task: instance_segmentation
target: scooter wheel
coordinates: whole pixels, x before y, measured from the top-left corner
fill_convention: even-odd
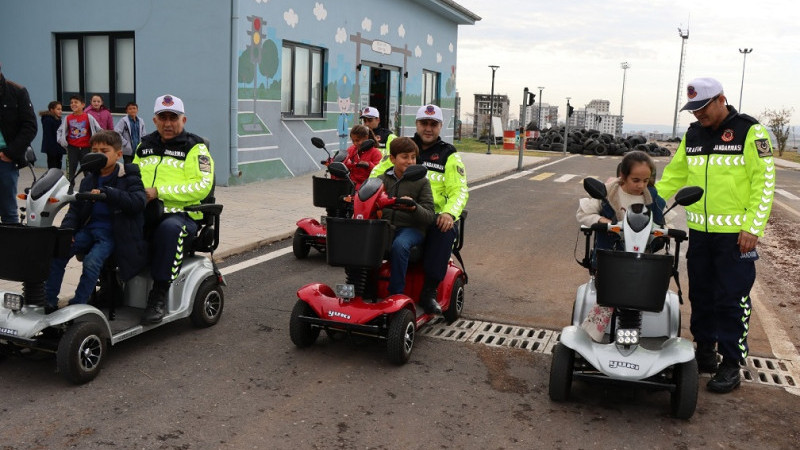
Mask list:
[[[293,308],[290,318],[289,330],[291,340],[297,347],[302,348],[307,347],[313,344],[319,336],[320,330],[318,327],[314,327],[309,323],[301,321],[300,316],[317,316],[312,308],[305,301],[298,300]]]
[[[687,362],[675,365],[673,368],[673,380],[675,384],[674,390],[671,394],[671,413],[673,417],[686,420],[690,418],[695,412],[698,394],[698,369],[696,360],[693,359]]]
[[[201,283],[194,300],[192,311],[190,318],[194,325],[201,328],[209,327],[215,325],[220,319],[224,305],[224,296],[222,288],[218,283],[215,275],[207,278]]]
[[[464,306],[465,288],[463,278],[458,278],[454,283],[451,293],[449,306],[448,306],[447,310],[443,311],[443,315],[448,324],[452,324],[454,322],[461,316]]]
[[[76,322],[69,327],[60,339],[56,355],[57,365],[60,373],[69,381],[75,384],[82,384],[93,380],[99,373],[107,351],[107,340],[100,325],[93,322]]]
[[[404,364],[409,360],[415,339],[416,325],[414,319],[414,315],[409,309],[402,309],[393,315],[390,321],[388,332],[387,345],[387,354],[390,361],[395,364],[400,365]]]
[[[551,365],[549,385],[549,395],[552,401],[560,402],[568,399],[570,394],[574,367],[574,351],[560,342],[554,347]]]
[[[305,259],[309,254],[311,246],[308,240],[308,233],[301,228],[297,228],[293,238],[293,253],[297,259]]]

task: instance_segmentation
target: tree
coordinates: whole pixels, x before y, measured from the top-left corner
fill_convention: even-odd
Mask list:
[[[775,137],[778,149],[778,156],[782,156],[791,130],[790,123],[793,108],[784,108],[780,110],[775,110],[767,109],[760,115],[764,118],[763,122]]]

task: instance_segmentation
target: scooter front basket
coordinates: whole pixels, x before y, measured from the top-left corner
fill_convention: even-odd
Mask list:
[[[595,277],[598,305],[618,308],[622,308],[653,312],[660,312],[663,308],[672,273],[673,255],[660,255],[615,251],[600,249],[597,252],[597,271]]]
[[[327,261],[329,265],[343,267],[369,267],[374,268],[380,265],[384,257],[388,245],[391,241],[390,225],[388,221],[376,219],[367,220],[327,217]]]
[[[341,205],[341,198],[350,194],[352,189],[350,181],[343,179],[335,179],[312,176],[312,187],[313,203],[315,207],[330,208],[339,208]]]
[[[54,227],[30,227],[19,225],[8,225],[2,224],[0,228],[0,246],[3,250],[4,257],[0,259],[0,279],[18,282],[44,282],[48,277],[51,263],[54,256],[64,257],[68,254],[72,230],[60,230]]]

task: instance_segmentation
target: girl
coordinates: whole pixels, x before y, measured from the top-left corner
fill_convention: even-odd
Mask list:
[[[655,176],[656,170],[653,160],[647,153],[640,151],[632,151],[627,153],[618,167],[619,177],[609,180],[606,184],[608,201],[589,198],[581,198],[576,215],[577,220],[582,226],[589,227],[595,223],[615,223],[623,219],[626,210],[630,205],[638,203],[645,204],[653,214],[653,221],[660,226],[665,226],[663,208],[666,203],[657,193],[655,189],[650,183]],[[596,341],[601,341],[613,312],[614,308],[595,306],[581,325],[584,330]],[[619,240],[619,236],[603,233],[596,233],[595,249],[612,249]]]
[[[355,189],[358,190],[362,183],[368,178],[373,168],[381,161],[382,155],[381,151],[377,147],[377,141],[373,132],[366,125],[354,125],[350,132],[350,138],[353,144],[347,151],[348,155],[344,162],[345,166],[350,170],[350,177],[355,185]],[[376,144],[371,148],[363,151],[359,151],[359,146],[368,139],[372,139]]]
[[[61,124],[62,106],[59,101],[51,101],[48,105],[48,110],[39,112],[41,119],[43,136],[42,141],[41,152],[47,154],[47,169],[54,168],[62,169],[62,164],[63,156],[65,152],[64,148],[59,145],[57,141],[57,130]]]
[[[102,97],[98,94],[94,94],[91,98],[90,104],[85,108],[84,112],[92,115],[102,128],[108,130],[113,130],[114,126],[113,119],[109,109],[104,106]]]

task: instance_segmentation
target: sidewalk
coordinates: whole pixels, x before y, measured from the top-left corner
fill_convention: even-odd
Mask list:
[[[220,233],[220,244],[214,255],[216,261],[292,236],[296,228],[296,221],[305,217],[319,218],[325,211],[312,205],[312,175],[323,176],[324,170],[320,171],[291,178],[270,180],[239,186],[217,186],[215,193],[217,203],[224,205],[221,218]],[[518,170],[518,155],[460,153],[466,167],[468,182],[472,184],[488,178]],[[60,296],[62,300],[71,298],[76,288],[80,276],[81,264],[73,259],[68,264]],[[19,184],[20,190],[30,186],[32,179],[30,170],[24,169],[20,171]],[[21,284],[0,280],[0,290],[21,291]],[[541,157],[523,156],[523,168],[531,166],[548,158]],[[66,211],[65,207],[54,222],[58,224]],[[45,171],[39,167],[36,171],[38,177]]]

